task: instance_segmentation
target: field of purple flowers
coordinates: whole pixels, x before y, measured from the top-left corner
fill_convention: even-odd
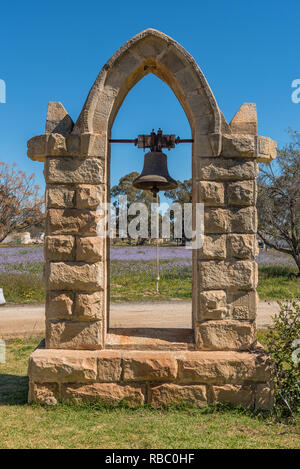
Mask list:
[[[155,262],[156,248],[152,246],[111,246],[110,254],[111,258],[111,301],[164,300],[170,298],[191,299],[192,271],[192,251],[183,247],[160,247],[160,294],[155,293]],[[43,302],[45,293],[42,276],[44,259],[43,247],[25,247],[0,247],[0,288],[4,288],[6,299],[10,302]],[[300,297],[300,281],[290,276],[295,270],[293,258],[272,250],[260,252],[257,261],[259,266],[260,278],[258,289],[261,298],[287,298],[293,296]]]

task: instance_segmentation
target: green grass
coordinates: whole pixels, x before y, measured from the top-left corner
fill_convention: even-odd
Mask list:
[[[153,262],[149,260],[149,273],[131,272],[118,274],[118,270],[116,267],[111,277],[111,302],[142,301],[165,301],[170,299],[191,300],[192,294],[192,273],[187,269],[182,269],[180,275],[175,270],[161,276],[159,287],[160,291],[158,295],[156,292],[156,283],[153,266]],[[300,277],[295,277],[295,270],[287,267],[273,266],[259,267],[259,280],[257,289],[260,299],[272,300],[300,298]],[[37,274],[35,270],[30,273],[10,274],[0,273],[0,285],[4,290],[7,303],[18,303],[22,304],[31,303],[41,303],[45,301],[45,293],[44,282],[41,275]]]
[[[192,448],[300,448],[299,417],[294,424],[286,421],[278,422],[268,413],[256,413],[240,409],[232,409],[221,407],[199,409],[191,408],[173,408],[162,410],[146,408],[128,409],[119,407],[111,408],[103,408],[100,404],[76,406],[59,405],[52,407],[45,407],[27,404],[27,364],[29,355],[38,342],[37,338],[35,341],[15,340],[7,344],[7,363],[0,366],[0,448],[127,448],[131,449],[144,448]]]

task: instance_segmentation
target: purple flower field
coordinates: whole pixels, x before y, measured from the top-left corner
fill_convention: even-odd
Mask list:
[[[131,271],[137,273],[152,272],[152,263],[154,268],[154,263],[156,256],[156,247],[152,246],[111,246],[110,253],[112,264],[112,268],[115,273],[128,273]],[[44,260],[43,247],[25,247],[0,248],[0,273],[42,273],[43,264]],[[161,262],[161,271],[166,273],[169,271],[174,273],[174,269],[182,269],[190,271],[192,264],[192,251],[183,247],[159,247],[159,255]],[[258,266],[279,266],[294,267],[294,260],[289,256],[277,252],[273,250],[266,251],[261,251],[257,258]]]

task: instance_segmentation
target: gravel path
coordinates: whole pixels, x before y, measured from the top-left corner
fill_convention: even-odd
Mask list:
[[[124,327],[181,328],[191,328],[191,302],[176,300],[175,301],[156,303],[111,303],[111,315],[110,326],[119,328]],[[28,337],[44,335],[45,305],[7,305],[0,308],[0,337],[4,338],[21,337]],[[279,305],[274,301],[260,301],[258,310],[257,325],[258,329],[263,329],[271,324],[271,317],[274,313],[279,311]]]

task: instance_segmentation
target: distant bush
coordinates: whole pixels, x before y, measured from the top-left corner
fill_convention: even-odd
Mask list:
[[[277,409],[285,413],[288,409],[292,412],[300,410],[300,305],[296,302],[289,302],[285,303],[280,303],[281,309],[279,313],[273,317],[273,326],[268,331],[265,336],[265,342],[267,350],[274,359],[276,367],[276,403]]]

